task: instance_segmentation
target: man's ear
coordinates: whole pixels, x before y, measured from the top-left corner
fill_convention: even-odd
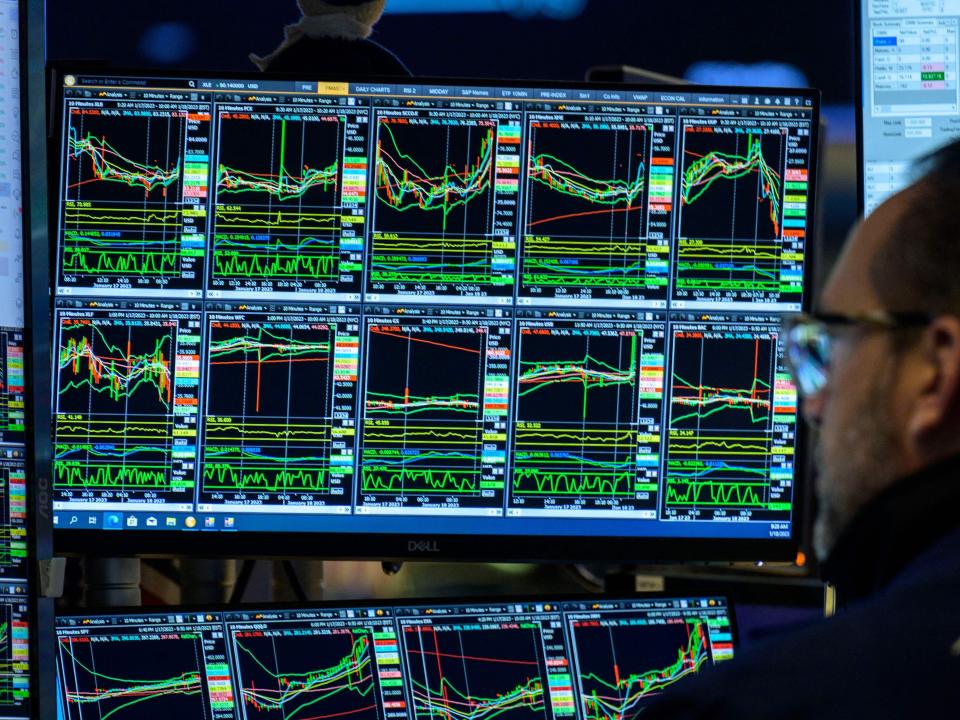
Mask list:
[[[944,447],[943,431],[960,423],[960,317],[945,315],[935,318],[923,332],[919,351],[913,360],[905,365],[904,370],[907,375],[902,382],[911,397],[905,398],[912,407],[906,424],[907,440],[917,450],[934,443],[940,446],[928,448],[935,451],[954,450],[954,445],[960,445],[960,437],[951,437],[957,434],[951,430],[950,447]]]

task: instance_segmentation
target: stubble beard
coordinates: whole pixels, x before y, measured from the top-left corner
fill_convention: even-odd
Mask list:
[[[818,475],[815,485],[818,503],[818,510],[814,525],[813,546],[818,559],[822,561],[829,556],[840,536],[863,506],[896,479],[898,437],[893,424],[889,395],[881,389],[889,384],[880,381],[872,391],[857,417],[832,437],[821,437],[817,445],[816,460]]]

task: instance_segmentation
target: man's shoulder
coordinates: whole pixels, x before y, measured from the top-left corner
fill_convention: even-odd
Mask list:
[[[849,612],[755,647],[726,666],[718,666],[664,698],[661,706],[652,709],[647,718],[755,718],[907,717],[931,703],[960,705],[960,578],[940,577],[915,585],[896,588]]]

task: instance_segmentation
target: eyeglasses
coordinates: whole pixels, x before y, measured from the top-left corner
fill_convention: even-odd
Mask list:
[[[830,331],[835,328],[855,326],[875,330],[889,330],[911,327],[920,327],[929,323],[934,316],[928,313],[914,312],[897,313],[880,310],[861,314],[849,315],[825,313],[803,314],[786,317],[783,323],[783,335],[785,346],[785,359],[801,396],[811,396],[823,389],[827,382],[834,338]]]

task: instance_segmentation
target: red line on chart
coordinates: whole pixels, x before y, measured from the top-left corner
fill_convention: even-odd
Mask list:
[[[532,227],[539,224],[564,219],[601,214],[608,214],[626,212],[642,209],[642,205],[632,207],[586,211],[555,216],[544,218],[528,223],[526,227]]]
[[[376,326],[372,326],[370,331],[373,333],[405,340],[412,342],[418,342],[461,351],[480,355],[483,352],[471,348],[467,348],[460,346],[432,341],[414,337],[411,335],[405,336],[379,330]]]

